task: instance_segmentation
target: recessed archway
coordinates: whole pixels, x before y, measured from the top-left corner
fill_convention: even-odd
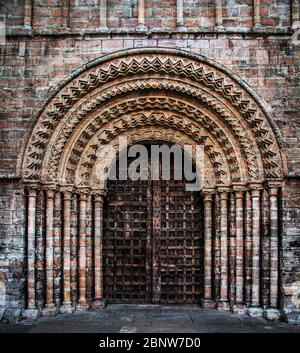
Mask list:
[[[62,83],[53,94],[41,112],[25,147],[22,168],[23,180],[28,189],[28,308],[35,309],[38,302],[49,313],[53,309],[55,296],[58,291],[53,280],[56,264],[53,249],[55,231],[63,233],[63,261],[60,265],[63,272],[63,302],[57,304],[62,311],[71,310],[75,306],[86,309],[89,301],[103,299],[101,246],[102,228],[102,203],[106,185],[95,182],[94,173],[96,163],[100,163],[97,153],[99,146],[116,145],[118,136],[125,136],[132,142],[148,139],[159,140],[163,138],[179,144],[202,145],[205,151],[206,173],[203,189],[205,216],[204,220],[205,244],[205,285],[203,305],[256,313],[262,313],[262,307],[273,313],[279,308],[278,283],[278,196],[285,165],[280,146],[280,137],[264,104],[250,87],[228,70],[201,56],[171,49],[155,48],[124,51],[95,60],[76,72],[74,76]],[[35,251],[37,193],[39,189],[46,190],[46,280],[42,284],[46,290],[46,296],[42,301],[36,298]],[[261,262],[267,263],[267,275],[261,277]],[[73,214],[79,214],[79,223],[71,222]],[[79,254],[72,252],[79,242]],[[79,267],[79,279],[72,274]],[[59,220],[63,217],[63,230]],[[76,293],[77,281],[80,289]]]

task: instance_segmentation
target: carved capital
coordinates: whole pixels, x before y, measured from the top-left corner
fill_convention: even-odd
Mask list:
[[[73,185],[69,184],[65,184],[67,185],[62,185],[60,186],[60,190],[63,194],[64,201],[65,200],[71,200],[72,198],[72,193],[74,192],[74,188]]]
[[[268,188],[269,196],[277,196],[279,191],[279,189],[282,185],[282,180],[268,180],[266,184]]]
[[[39,190],[40,186],[41,185],[37,182],[26,182],[25,186],[25,190],[27,190],[29,198],[30,197],[37,197],[37,194]]]
[[[86,187],[78,187],[76,190],[79,195],[80,200],[85,201],[87,201],[88,196],[89,196],[91,191],[90,188]]]
[[[230,187],[223,186],[225,187],[219,187],[218,186],[217,191],[219,195],[220,200],[227,200],[230,192],[231,191]]]
[[[102,202],[104,201],[104,197],[105,197],[107,193],[107,189],[105,188],[103,189],[96,189],[92,190],[92,195],[94,195],[94,198],[95,202]]]
[[[52,183],[46,183],[42,185],[42,189],[45,190],[46,194],[46,198],[49,199],[53,199],[55,195],[55,193],[57,190],[56,184]]]
[[[202,190],[203,194],[203,196],[204,202],[209,201],[211,202],[213,199],[213,195],[215,194],[216,190],[213,188],[206,188]]]
[[[245,184],[239,183],[235,183],[234,185],[233,183],[232,189],[234,193],[235,198],[238,199],[242,199],[244,195],[244,193],[246,189],[246,188]]]
[[[254,183],[250,183],[248,186],[248,188],[250,192],[250,194],[252,198],[256,197],[260,197],[260,193],[263,188],[263,186],[261,182],[256,182]]]

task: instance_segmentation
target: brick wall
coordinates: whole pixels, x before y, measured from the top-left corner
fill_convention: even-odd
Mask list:
[[[99,9],[97,0],[71,1],[69,25],[71,29],[68,33],[54,34],[60,26],[66,23],[61,14],[67,13],[60,7],[61,1],[39,0],[35,2],[32,24],[37,32],[32,36],[19,34],[9,29],[23,25],[24,0],[0,1],[0,14],[5,16],[9,35],[6,39],[6,45],[0,47],[0,96],[1,100],[0,121],[0,178],[21,177],[20,163],[25,142],[37,118],[38,112],[51,91],[64,79],[81,66],[91,60],[122,49],[142,47],[172,47],[203,55],[232,70],[250,85],[266,102],[282,134],[284,150],[287,160],[288,179],[283,190],[282,253],[282,270],[283,304],[295,308],[291,301],[291,285],[300,281],[299,223],[300,195],[300,143],[300,92],[299,88],[300,70],[300,46],[294,46],[291,42],[289,0],[262,0],[262,25],[274,26],[274,32],[251,32],[243,34],[209,32],[197,32],[177,33],[170,31],[159,33],[154,31],[149,33],[101,33],[79,34],[76,29],[96,29],[99,25]],[[0,306],[5,302],[12,306],[23,306],[23,287],[22,270],[24,251],[24,201],[22,188],[19,182],[1,178],[0,208],[1,212],[0,223]],[[146,24],[152,28],[175,28],[175,1],[150,1],[146,2]],[[114,1],[110,0],[108,12],[108,26],[116,29],[121,27],[134,28],[137,23],[137,0]],[[201,26],[210,28],[214,25],[214,3],[210,1],[186,0],[184,12],[186,24],[190,28]],[[223,12],[225,27],[250,28],[252,24],[252,1],[225,0]]]

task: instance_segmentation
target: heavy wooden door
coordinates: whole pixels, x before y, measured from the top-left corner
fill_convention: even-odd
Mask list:
[[[120,180],[110,180],[108,184],[108,194],[104,207],[103,265],[104,275],[104,296],[108,303],[140,303],[173,304],[187,304],[198,303],[202,297],[203,287],[203,227],[202,200],[199,192],[190,192],[185,190],[185,180],[175,180],[171,176],[171,180],[144,181]]]

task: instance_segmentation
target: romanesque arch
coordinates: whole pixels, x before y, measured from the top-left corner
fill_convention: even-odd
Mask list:
[[[127,136],[132,143],[148,139],[204,146],[206,175],[203,189],[205,220],[204,306],[258,314],[277,315],[279,307],[278,278],[279,194],[284,171],[284,162],[280,145],[280,137],[264,104],[249,87],[232,73],[201,56],[171,49],[146,48],[119,52],[88,63],[57,88],[41,111],[26,145],[22,165],[22,177],[28,193],[28,309],[42,308],[46,314],[55,312],[59,306],[61,311],[72,311],[75,306],[85,310],[92,301],[94,307],[102,299],[102,260],[101,248],[103,199],[106,185],[98,183],[94,176],[95,164],[100,163],[97,151],[100,145],[115,144],[118,136]],[[46,225],[44,241],[42,231],[44,221]],[[44,245],[46,257],[42,258]],[[78,268],[80,278],[75,277]],[[78,244],[79,248],[78,259],[76,249]],[[46,267],[45,276],[43,270],[44,262]],[[59,255],[63,251],[62,261]]]

